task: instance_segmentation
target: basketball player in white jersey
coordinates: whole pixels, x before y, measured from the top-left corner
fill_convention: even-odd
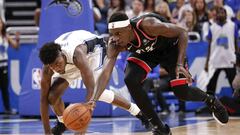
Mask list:
[[[41,111],[41,116],[44,128],[45,134],[50,134],[59,135],[63,133],[66,129],[63,123],[62,116],[63,112],[65,108],[63,100],[61,98],[64,92],[72,81],[81,77],[87,89],[86,102],[88,102],[92,96],[95,85],[95,80],[96,76],[94,76],[101,68],[104,55],[105,51],[105,45],[104,40],[89,32],[82,30],[78,30],[63,34],[53,42],[47,43],[41,47],[39,56],[41,60],[44,65],[43,68],[41,84],[41,103],[40,107]],[[122,97],[115,95],[113,91],[105,90],[101,95],[99,100],[116,105],[128,111],[133,115],[140,119],[147,127],[149,122],[145,119],[136,104],[131,103]],[[48,105],[50,104],[58,119],[56,126],[50,129],[48,109]]]

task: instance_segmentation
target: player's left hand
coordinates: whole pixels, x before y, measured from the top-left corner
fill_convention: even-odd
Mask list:
[[[93,111],[96,106],[96,102],[92,100],[91,100],[86,103],[85,104],[89,110]]]
[[[179,79],[180,75],[180,74],[184,75],[187,79],[188,84],[192,84],[192,80],[193,82],[191,74],[182,66],[180,65],[179,64],[176,68],[176,79]]]

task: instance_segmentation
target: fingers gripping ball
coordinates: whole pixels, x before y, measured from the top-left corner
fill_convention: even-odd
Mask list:
[[[91,112],[86,106],[86,105],[79,103],[74,103],[76,104],[72,104],[65,109],[63,113],[63,119],[65,126],[69,129],[77,131],[83,131],[88,125],[91,120]]]

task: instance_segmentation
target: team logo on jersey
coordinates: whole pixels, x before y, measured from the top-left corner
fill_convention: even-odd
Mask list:
[[[32,89],[40,89],[41,87],[40,83],[41,81],[41,74],[42,70],[39,68],[33,68],[32,71]]]
[[[143,39],[143,45],[146,46],[150,41],[146,39]]]

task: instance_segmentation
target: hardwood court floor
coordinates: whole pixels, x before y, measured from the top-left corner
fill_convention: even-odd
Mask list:
[[[189,125],[181,126],[173,128],[172,127],[172,131],[173,135],[239,135],[240,133],[240,119],[232,118],[231,118],[228,124],[223,126],[219,124],[215,121],[214,120],[210,121],[203,122]]]
[[[240,117],[231,117],[227,125],[223,126],[215,122],[211,116],[207,116],[203,117],[197,116],[193,113],[189,113],[182,115],[176,114],[171,115],[160,116],[164,121],[170,125],[173,135],[240,135]],[[116,117],[112,118],[93,118],[88,130],[87,135],[151,135],[151,132],[147,131],[143,126],[142,128],[141,122],[137,119],[133,117]],[[15,115],[12,116],[0,115],[0,135],[5,135],[9,134],[13,135],[43,135],[43,130],[40,119],[25,119]],[[70,135],[75,134],[71,131],[68,131],[63,134],[66,135]],[[51,120],[51,125],[53,126],[55,120]]]

